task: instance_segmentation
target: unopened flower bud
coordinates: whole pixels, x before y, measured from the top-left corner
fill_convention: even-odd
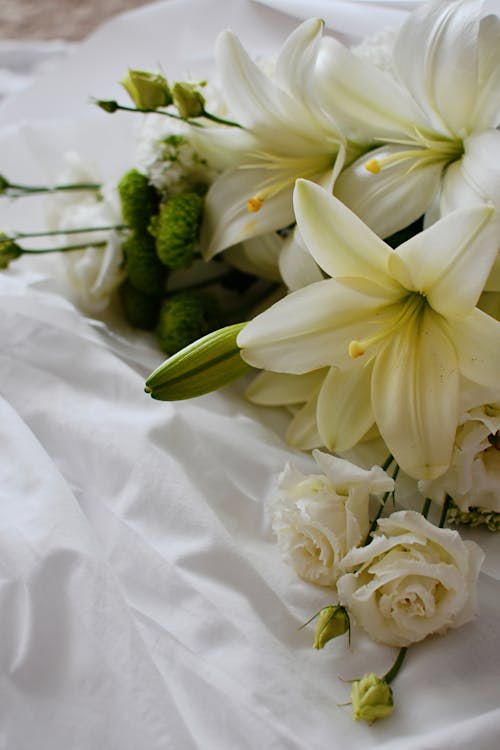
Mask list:
[[[318,614],[313,647],[316,649],[322,649],[328,641],[350,631],[350,623],[347,611],[342,605],[332,605],[322,608]]]
[[[137,170],[133,169],[123,175],[118,185],[118,190],[121,202],[122,215],[128,226],[140,233],[146,233],[152,216],[157,212],[159,200],[157,191],[149,182],[147,177]]]
[[[188,268],[192,264],[194,250],[197,237],[203,204],[203,200],[197,193],[189,192],[177,194],[161,205],[157,221],[150,227],[150,231],[156,236],[156,249],[160,261],[172,269]]]
[[[10,262],[21,256],[23,252],[22,248],[5,234],[0,232],[0,269],[4,269],[8,268]]]
[[[193,398],[225,386],[249,371],[250,367],[242,360],[236,341],[237,335],[246,323],[240,323],[217,330],[192,343],[169,358],[148,377],[145,389],[153,398],[166,401]]]
[[[129,69],[127,74],[120,82],[127,92],[135,105],[138,109],[152,110],[172,104],[173,100],[171,91],[166,80],[162,74]]]
[[[103,110],[108,113],[112,113],[116,112],[119,107],[118,103],[114,100],[96,100],[96,104]]]
[[[372,723],[378,719],[387,717],[391,715],[394,707],[392,690],[388,683],[383,679],[379,678],[375,673],[369,673],[364,675],[361,679],[353,682],[351,692],[351,698],[353,715],[354,719],[358,721],[363,720]]]
[[[1,175],[0,176],[0,195],[5,194],[7,191],[9,187],[10,183]]]
[[[174,84],[172,91],[173,101],[178,110],[180,115],[184,118],[194,118],[202,116],[204,112],[205,100],[201,93],[197,89],[195,85],[187,83],[178,82]]]

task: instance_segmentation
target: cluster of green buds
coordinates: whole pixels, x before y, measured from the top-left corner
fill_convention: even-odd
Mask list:
[[[175,82],[171,87],[165,77],[159,73],[130,69],[120,82],[125,89],[134,106],[132,107],[121,104],[115,100],[96,99],[94,103],[107,113],[114,113],[118,111],[132,111],[146,113],[156,113],[188,122],[193,125],[200,126],[198,119],[202,118],[223,125],[234,127],[242,127],[237,123],[217,116],[206,109],[206,101],[201,91],[207,82]],[[177,111],[172,111],[172,107]]]
[[[485,526],[488,530],[495,532],[500,531],[500,513],[498,512],[479,507],[470,507],[467,511],[463,511],[454,504],[448,509],[447,522],[451,524],[458,524],[472,527],[476,527],[481,525]]]

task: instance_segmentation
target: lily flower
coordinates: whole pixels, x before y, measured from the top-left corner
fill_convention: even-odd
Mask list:
[[[335,193],[381,237],[386,237],[409,225],[427,211],[439,199],[441,188],[446,185],[449,166],[459,161],[467,150],[467,138],[500,124],[500,7],[480,0],[443,0],[424,4],[410,15],[399,31],[393,52],[393,67],[396,78],[360,59],[332,37],[323,39],[316,72],[317,94],[330,106],[336,105],[337,122],[343,131],[362,142],[372,145],[372,150],[352,163],[336,181]],[[491,7],[498,8],[497,15],[491,14]]]
[[[323,23],[317,18],[302,23],[286,41],[276,61],[273,77],[268,76],[250,58],[236,37],[227,30],[219,36],[216,48],[216,61],[222,88],[231,116],[245,129],[209,128],[197,134],[197,138],[216,139],[224,138],[224,148],[238,152],[238,165],[227,169],[217,178],[207,193],[201,235],[201,249],[205,258],[209,259],[219,252],[244,240],[286,227],[294,221],[292,201],[293,189],[296,178],[305,177],[329,187],[333,185],[335,163],[340,169],[345,152],[344,140],[328,112],[323,110],[313,92],[312,79],[321,42]],[[361,152],[353,147],[349,151],[351,157]]]
[[[258,316],[240,332],[237,341],[243,359],[256,368],[299,375],[327,368],[317,399],[316,418],[318,431],[326,447],[336,452],[355,446],[375,423],[388,448],[402,468],[415,479],[436,478],[449,466],[459,414],[460,373],[474,383],[495,388],[500,370],[500,323],[475,307],[497,253],[498,213],[484,204],[453,212],[393,250],[332,194],[309,181],[298,180],[295,191],[294,206],[300,232],[315,261],[329,277],[295,291]]]

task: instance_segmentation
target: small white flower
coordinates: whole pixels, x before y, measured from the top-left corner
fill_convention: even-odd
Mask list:
[[[466,511],[471,507],[478,507],[500,513],[500,444],[496,436],[500,430],[500,403],[492,403],[471,410],[464,415],[457,430],[451,465],[447,472],[436,480],[429,482],[418,482],[419,490],[424,496],[442,504],[447,494],[452,497],[455,503],[461,510]]]
[[[377,534],[369,545],[353,550],[344,558],[342,566],[347,572],[339,578],[337,585],[341,603],[348,608],[349,612],[374,640],[392,646],[407,646],[435,633],[443,633],[450,627],[456,628],[470,621],[477,614],[476,585],[484,554],[475,542],[463,541],[457,531],[439,528],[414,511],[399,511],[379,521]]]
[[[340,563],[349,550],[363,542],[369,530],[369,500],[371,494],[379,495],[393,489],[393,481],[378,465],[367,471],[347,461],[316,450],[312,455],[323,473],[306,476],[288,464],[279,479],[279,492],[272,502],[273,530],[277,536],[279,546],[285,559],[303,579],[323,586],[334,586],[340,572]]]

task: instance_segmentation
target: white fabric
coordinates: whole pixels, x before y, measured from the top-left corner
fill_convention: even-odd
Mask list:
[[[473,624],[413,647],[394,685],[396,708],[394,716],[371,727],[353,722],[348,705],[349,687],[337,678],[358,677],[368,669],[382,674],[394,658],[394,650],[376,646],[356,632],[351,652],[342,638],[319,653],[312,650],[312,627],[299,631],[297,627],[333,598],[326,590],[303,583],[280,560],[263,503],[287,459],[304,472],[315,470],[312,459],[289,450],[282,441],[283,425],[279,414],[249,405],[241,396],[241,385],[185,403],[154,403],[143,391],[144,378],[162,358],[149,336],[133,333],[111,319],[103,322],[88,320],[72,304],[57,272],[57,258],[40,258],[37,262],[22,260],[0,275],[0,705],[0,747],[9,750],[256,750],[321,750],[325,748],[395,750],[496,750],[500,737],[499,676],[500,660],[500,540],[486,533],[472,535],[490,548],[479,589],[481,616]],[[208,59],[216,31],[229,25],[259,52],[272,50],[297,22],[258,4],[209,0],[170,0],[118,18],[81,45],[59,72],[46,73],[29,92],[8,100],[0,112],[2,171],[14,180],[34,181],[55,175],[61,152],[72,147],[96,159],[104,175],[113,177],[128,168],[134,131],[128,119],[97,112],[84,116],[88,94],[114,97],[113,86],[127,65],[184,69],[193,57],[199,70]],[[42,198],[0,202],[0,224],[15,229],[40,226]]]

